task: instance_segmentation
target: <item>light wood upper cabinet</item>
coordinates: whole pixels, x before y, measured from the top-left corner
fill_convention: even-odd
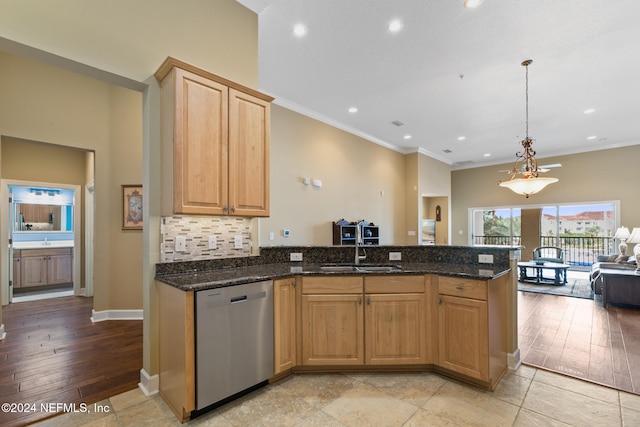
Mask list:
[[[269,215],[269,173],[270,156],[269,138],[270,132],[270,103],[266,101],[234,89],[230,89],[229,95],[229,204],[232,215],[259,217]]]
[[[270,102],[274,99],[259,92],[172,58],[168,58],[155,74],[161,86],[162,156],[162,214],[231,215],[257,217],[269,215]]]
[[[296,278],[287,278],[273,280],[274,294],[274,354],[275,368],[274,373],[277,374],[293,368],[296,364]]]

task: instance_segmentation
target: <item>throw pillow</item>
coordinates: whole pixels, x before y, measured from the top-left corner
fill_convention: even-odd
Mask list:
[[[627,257],[622,255],[619,255],[615,260],[616,263],[621,263],[627,260]]]
[[[609,262],[615,262],[618,257],[618,254],[612,254],[611,256],[610,254],[606,261]]]

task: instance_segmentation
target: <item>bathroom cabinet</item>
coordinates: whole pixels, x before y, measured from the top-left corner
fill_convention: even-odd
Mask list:
[[[73,248],[47,248],[45,249],[23,249],[14,251],[14,288],[25,288],[38,286],[57,285],[69,283],[73,282],[72,272],[73,260]]]

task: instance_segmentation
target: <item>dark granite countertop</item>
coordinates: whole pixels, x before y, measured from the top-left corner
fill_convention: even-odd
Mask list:
[[[390,264],[401,268],[388,271],[366,271],[361,270],[345,271],[325,271],[320,264],[292,263],[281,263],[221,268],[198,271],[192,270],[176,274],[157,275],[156,280],[184,291],[196,291],[231,286],[260,281],[283,278],[299,275],[305,276],[316,275],[395,275],[418,274],[434,274],[461,277],[482,280],[491,280],[508,273],[511,269],[496,267],[492,265],[455,264],[439,262],[429,262],[425,263],[406,263]]]

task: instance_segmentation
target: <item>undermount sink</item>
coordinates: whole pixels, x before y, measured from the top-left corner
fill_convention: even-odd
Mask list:
[[[338,272],[349,272],[353,271],[370,272],[379,272],[398,271],[402,269],[398,266],[392,265],[324,265],[319,268],[323,271]]]
[[[349,271],[357,271],[357,267],[352,265],[325,265],[320,267],[321,270],[326,271],[340,272]]]
[[[390,266],[387,265],[383,266],[358,266],[355,268],[359,271],[369,271],[373,272],[380,271],[384,272],[387,271],[392,271],[401,270],[399,267],[395,266]]]

